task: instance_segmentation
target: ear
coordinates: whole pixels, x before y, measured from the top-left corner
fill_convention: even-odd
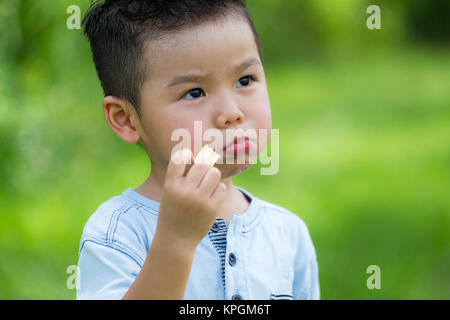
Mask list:
[[[103,110],[106,122],[114,133],[118,136],[125,142],[130,144],[134,144],[138,142],[140,138],[140,134],[136,128],[135,121],[137,121],[135,117],[135,112],[133,112],[133,108],[130,103],[123,99],[117,97],[111,96],[106,96],[103,101]]]

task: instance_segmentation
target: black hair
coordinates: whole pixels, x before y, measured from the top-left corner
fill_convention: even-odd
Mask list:
[[[256,44],[261,61],[263,57],[259,38],[252,20],[249,14],[244,0],[107,0],[103,1],[93,0],[83,20],[84,32],[89,41],[96,70],[105,96],[111,95],[125,99],[130,102],[140,117],[140,89],[148,74],[144,53],[147,41],[185,28],[199,25],[232,14],[242,15],[248,22],[254,35]]]

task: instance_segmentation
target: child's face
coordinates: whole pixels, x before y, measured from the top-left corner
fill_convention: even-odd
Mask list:
[[[267,135],[262,136],[263,144],[258,146],[259,152],[266,147],[271,128],[271,120],[270,107],[264,71],[250,27],[246,21],[231,17],[216,23],[209,23],[171,35],[166,38],[151,42],[146,52],[149,74],[141,89],[141,103],[142,119],[137,129],[146,147],[152,162],[152,170],[164,170],[170,158],[172,149],[180,141],[171,141],[172,134],[176,129],[183,128],[189,131],[191,139],[191,149],[194,153],[194,121],[201,121],[202,132],[213,127],[223,133],[223,147],[227,144],[225,131],[254,129],[259,137],[261,133],[259,129],[266,129]],[[247,160],[245,164],[230,163],[215,165],[222,173],[222,178],[228,178],[251,167]],[[178,77],[192,74],[198,79],[183,80]],[[209,144],[210,141],[202,141],[201,145]],[[253,142],[255,149],[259,139]]]

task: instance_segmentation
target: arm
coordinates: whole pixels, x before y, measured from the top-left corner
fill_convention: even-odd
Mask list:
[[[187,245],[173,239],[166,239],[163,234],[159,234],[157,229],[144,264],[138,276],[125,295],[122,299],[183,299],[186,286],[192,263],[195,247]]]
[[[293,288],[294,286],[294,299],[319,300],[320,298],[319,273],[316,252],[309,231],[304,222],[300,219],[300,224],[298,240],[298,251],[295,260],[295,271]]]
[[[143,267],[123,299],[183,299],[185,290],[190,272],[196,246],[210,229],[217,215],[217,211],[224,199],[226,188],[220,181],[221,175],[219,170],[204,164],[194,164],[184,178],[185,165],[183,160],[172,158],[169,164],[166,177],[156,231]],[[173,157],[182,157],[183,155],[179,153]],[[192,153],[183,156],[188,156],[192,159]]]

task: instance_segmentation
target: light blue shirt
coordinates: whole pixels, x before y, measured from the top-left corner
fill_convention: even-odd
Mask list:
[[[222,219],[218,219],[196,248],[184,298],[193,300],[200,299],[220,300],[225,299],[263,300],[274,299],[320,299],[320,294],[316,253],[307,227],[301,218],[285,209],[260,199],[241,188],[236,187],[251,200],[248,210],[241,214],[233,213],[228,228]],[[144,263],[155,232],[160,204],[138,193],[133,188],[128,188],[121,194],[111,198],[99,206],[89,219],[84,228],[79,247],[79,287],[77,291],[77,299],[121,299],[136,278]]]

